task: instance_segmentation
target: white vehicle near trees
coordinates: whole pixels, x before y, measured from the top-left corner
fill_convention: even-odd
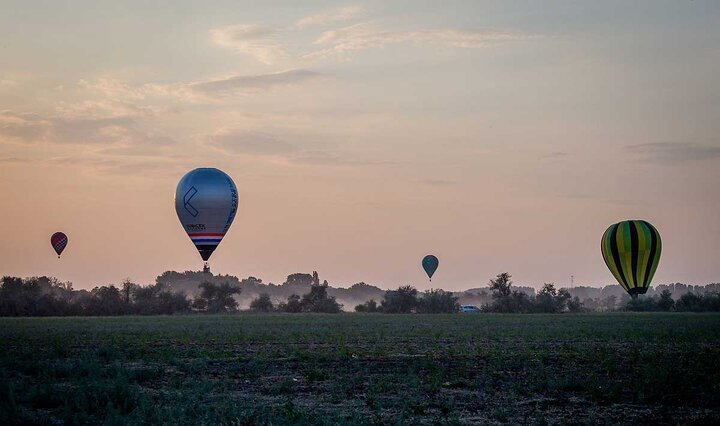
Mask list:
[[[481,311],[477,306],[473,305],[461,305],[461,312],[464,313],[480,313]]]

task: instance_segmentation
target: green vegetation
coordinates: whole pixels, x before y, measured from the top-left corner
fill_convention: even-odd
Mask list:
[[[466,423],[550,424],[569,423],[717,424],[720,420],[720,368],[720,315],[709,313],[615,313],[567,315],[461,315],[265,314],[59,318],[0,318],[0,424],[233,424],[270,423],[274,424],[361,423],[365,424]]]
[[[680,283],[651,287],[646,294],[632,300],[621,286],[558,288],[552,283],[546,283],[539,292],[530,287],[514,285],[509,273],[501,273],[485,287],[456,292],[433,289],[421,292],[411,285],[400,286],[397,290],[384,290],[361,282],[346,288],[333,288],[325,281],[321,282],[317,272],[290,274],[282,285],[267,284],[252,276],[242,280],[233,276],[187,271],[183,273],[166,272],[159,276],[154,284],[143,286],[126,279],[120,286],[110,285],[98,286],[90,290],[73,290],[72,283],[45,276],[25,278],[5,276],[0,279],[0,316],[102,316],[125,315],[163,315],[197,313],[232,313],[238,311],[304,313],[339,313],[345,306],[347,310],[354,306],[356,312],[409,313],[457,313],[461,304],[477,306],[485,312],[508,313],[564,313],[626,311],[720,312],[720,283],[691,287]]]

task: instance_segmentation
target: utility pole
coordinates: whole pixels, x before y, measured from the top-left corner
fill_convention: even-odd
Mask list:
[[[571,288],[574,288],[574,275],[571,275]]]

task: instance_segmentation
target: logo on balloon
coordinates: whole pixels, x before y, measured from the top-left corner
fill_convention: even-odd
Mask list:
[[[195,217],[199,214],[199,211],[190,204],[190,201],[198,192],[194,186],[186,192],[183,198],[184,207],[186,211]]]

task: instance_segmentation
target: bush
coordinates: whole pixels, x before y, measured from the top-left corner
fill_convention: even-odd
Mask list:
[[[454,313],[459,311],[460,305],[458,302],[458,297],[454,296],[452,292],[447,292],[440,289],[431,289],[424,292],[417,302],[417,313]]]
[[[659,299],[657,304],[660,311],[670,311],[674,308],[675,302],[672,298],[672,295],[669,289],[664,289],[660,295]]]
[[[701,312],[706,311],[720,311],[720,295],[717,293],[709,293],[704,295],[700,295],[693,293],[685,293],[675,304],[675,310],[678,311]]]
[[[497,275],[495,279],[490,281],[489,285],[489,289],[492,293],[493,302],[488,308],[491,312],[506,313],[517,312],[518,309],[525,306],[528,302],[523,298],[524,293],[513,292],[511,287],[512,287],[511,275],[508,273],[502,273]]]
[[[556,290],[554,284],[550,283],[546,283],[535,298],[534,303],[534,311],[544,313],[558,313],[564,311],[571,297],[567,289]]]
[[[414,312],[417,307],[418,302],[417,297],[418,291],[414,287],[407,285],[409,286],[403,286],[394,291],[390,290],[386,292],[383,300],[381,303],[381,311],[385,313],[409,313]]]
[[[221,313],[237,311],[238,303],[233,296],[241,293],[241,288],[232,285],[228,282],[218,285],[208,282],[204,282],[200,285],[201,293],[200,298],[207,300],[207,312],[212,313]]]
[[[296,295],[297,294],[293,294],[288,297],[287,302],[283,302],[278,305],[278,310],[282,312],[293,313],[298,313],[302,312],[302,305],[301,301],[300,296]]]
[[[256,298],[251,302],[250,307],[251,310],[259,312],[271,312],[274,308],[274,307],[269,295],[266,293],[262,293]]]
[[[567,301],[567,307],[569,312],[574,313],[586,312],[587,310],[583,302],[580,301],[579,297],[575,296],[575,297]]]
[[[367,301],[362,304],[358,304],[355,308],[356,313],[357,312],[366,313],[372,313],[379,312],[379,308],[377,304],[374,299],[372,299]]]
[[[322,284],[314,284],[312,285],[309,293],[303,295],[301,303],[302,307],[302,311],[306,312],[327,313],[337,313],[341,312],[342,306],[341,304],[337,303],[335,297],[329,297],[327,293],[328,283]]]

